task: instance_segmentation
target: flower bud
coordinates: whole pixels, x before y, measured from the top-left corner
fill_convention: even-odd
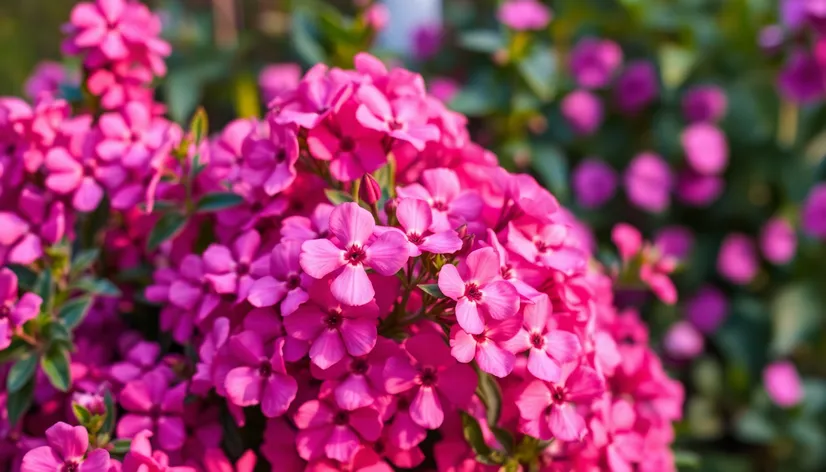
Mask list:
[[[372,175],[368,174],[363,175],[359,191],[359,198],[363,201],[370,205],[376,204],[382,197],[382,190],[380,185]]]

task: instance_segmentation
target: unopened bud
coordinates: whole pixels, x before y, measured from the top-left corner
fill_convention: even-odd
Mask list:
[[[369,205],[375,205],[382,197],[382,192],[381,187],[374,177],[368,173],[363,175],[359,191],[359,198]]]

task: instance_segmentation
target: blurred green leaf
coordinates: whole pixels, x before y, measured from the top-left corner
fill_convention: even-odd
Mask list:
[[[558,199],[564,201],[568,198],[569,188],[569,170],[567,160],[561,149],[553,145],[547,144],[541,144],[535,146],[532,152],[532,158],[531,162],[533,167],[539,175],[541,180]]]
[[[696,53],[689,49],[673,44],[665,44],[660,47],[659,52],[659,60],[662,78],[664,85],[668,88],[673,90],[681,86],[696,63],[698,58]]]
[[[542,100],[546,101],[552,98],[556,89],[556,57],[551,48],[539,45],[535,45],[530,54],[518,63],[517,67],[522,77],[533,92]]]
[[[780,289],[772,301],[771,306],[773,329],[773,335],[771,345],[772,352],[777,356],[784,356],[790,353],[801,341],[816,336],[822,322],[822,311],[817,294],[813,287],[805,284],[786,285]]]
[[[351,195],[345,192],[333,189],[325,189],[324,192],[330,202],[334,205],[338,205],[342,203],[352,202],[354,201]]]
[[[437,284],[419,284],[418,287],[425,293],[437,299],[446,298],[446,296],[442,293]]]
[[[291,43],[296,52],[305,64],[312,65],[326,62],[326,56],[324,50],[315,38],[313,26],[307,12],[299,10],[292,15],[291,39]]]
[[[16,264],[7,264],[5,267],[9,268],[18,278],[18,287],[25,290],[32,290],[37,282],[38,274],[29,268],[28,267]]]
[[[475,453],[480,456],[489,457],[492,452],[491,448],[486,444],[481,428],[477,420],[469,414],[463,411],[460,412],[461,417],[464,437]]]
[[[58,347],[53,346],[41,359],[41,368],[46,375],[52,385],[57,389],[63,392],[69,391],[72,381],[68,353],[64,350]]]
[[[200,144],[208,135],[209,131],[209,124],[207,114],[203,107],[198,107],[191,120],[189,128],[196,146]]]
[[[487,53],[492,53],[506,47],[503,35],[499,31],[491,30],[475,30],[464,32],[460,35],[458,41],[460,46],[466,49],[473,51]]]
[[[502,396],[500,386],[494,377],[489,374],[484,372],[480,369],[476,369],[478,376],[477,394],[484,404],[486,408],[486,418],[489,427],[494,427],[498,424],[502,409]]]
[[[33,378],[36,371],[38,359],[37,355],[33,352],[25,355],[17,360],[9,371],[6,383],[7,392],[13,393],[19,391]]]
[[[74,277],[88,270],[100,256],[100,248],[92,248],[79,251],[74,256],[71,263],[70,277]]]
[[[149,235],[147,242],[147,250],[151,252],[158,248],[164,242],[173,238],[182,231],[187,221],[184,216],[174,211],[170,211],[162,215],[160,219],[156,222]]]
[[[10,392],[7,398],[6,405],[9,426],[14,427],[30,407],[33,399],[34,387],[34,379],[30,379],[21,389],[15,392]]]
[[[201,213],[218,211],[237,206],[243,203],[244,201],[243,197],[233,192],[220,192],[218,193],[211,193],[203,196],[198,202],[196,206],[196,212]]]
[[[749,410],[739,416],[735,421],[735,433],[739,439],[745,442],[760,444],[767,443],[773,440],[777,434],[775,427],[768,418],[761,413],[755,410]]]
[[[189,115],[190,116],[197,106],[201,98],[202,82],[195,77],[194,74],[178,70],[170,72],[163,84],[169,116],[177,123],[183,123]]]
[[[113,398],[110,391],[107,388],[104,394],[104,404],[105,408],[104,421],[101,430],[102,433],[110,434],[113,432],[115,423],[115,407]]]
[[[88,276],[80,279],[71,285],[71,288],[83,291],[92,294],[107,297],[120,297],[122,293],[118,287],[112,282],[107,279],[98,279]]]
[[[58,317],[65,326],[70,329],[76,328],[83,320],[87,314],[92,302],[91,298],[87,296],[72,299],[65,303],[61,308],[58,314]]]

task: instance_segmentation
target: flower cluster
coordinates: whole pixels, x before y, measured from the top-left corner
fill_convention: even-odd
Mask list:
[[[163,72],[168,46],[157,38],[160,22],[144,5],[122,0],[99,0],[74,7],[64,50],[83,59],[85,83],[94,100],[71,104],[54,92],[39,94],[34,105],[10,98],[0,100],[0,136],[3,146],[0,209],[0,293],[0,354],[14,362],[4,372],[0,465],[28,472],[53,470],[104,471],[248,471],[264,460],[276,471],[412,469],[426,463],[440,471],[534,468],[541,470],[674,470],[672,422],[681,417],[682,387],[668,376],[648,342],[647,329],[635,312],[614,308],[612,275],[595,262],[577,221],[530,176],[506,172],[491,153],[470,141],[465,119],[427,92],[422,76],[401,68],[390,69],[369,54],[356,55],[354,71],[317,65],[301,76],[271,88],[266,118],[236,120],[209,138],[206,115],[197,112],[187,132],[165,118],[147,83]],[[661,297],[672,303],[676,297],[667,275],[671,266],[644,251],[640,277]],[[621,245],[630,259],[639,250]]]

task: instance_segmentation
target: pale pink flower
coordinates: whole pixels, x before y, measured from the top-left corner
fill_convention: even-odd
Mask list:
[[[89,445],[89,434],[83,426],[73,426],[59,421],[45,432],[47,445],[35,448],[26,453],[22,460],[20,467],[21,472],[45,472],[66,471],[89,472],[108,472],[110,463],[110,455],[105,449],[96,449],[87,453]]]
[[[440,135],[439,127],[427,123],[427,114],[424,109],[425,103],[412,97],[401,97],[390,101],[383,93],[373,86],[368,84],[363,84],[358,90],[357,95],[360,102],[356,115],[358,121],[367,128],[382,132],[398,140],[407,142],[420,151],[424,149],[427,142],[439,140]]]
[[[548,384],[541,381],[535,381],[528,385],[516,401],[522,420],[522,429],[525,433],[543,440],[555,438],[561,441],[575,441],[581,439],[586,433],[585,418],[576,410],[576,404],[581,403],[587,404],[600,396],[604,389],[601,379],[593,369],[579,365],[569,366],[559,382]]]
[[[524,258],[527,262],[556,270],[569,274],[577,271],[584,267],[586,260],[586,254],[578,248],[568,245],[569,237],[569,227],[559,223],[551,223],[542,225],[531,223],[517,226],[510,222],[507,234],[507,245],[510,250]]]
[[[307,240],[322,238],[327,238],[329,235],[329,227],[330,215],[335,207],[327,203],[321,203],[316,206],[308,217],[304,216],[291,216],[283,219],[280,231],[283,240],[290,240],[302,243]]]
[[[336,272],[331,288],[333,296],[343,303],[353,306],[364,305],[374,298],[375,292],[365,270],[371,268],[382,275],[388,276],[393,275],[403,267],[408,258],[407,241],[399,232],[386,232],[374,238],[375,223],[372,215],[355,203],[342,203],[330,215],[329,230],[338,239],[334,242],[328,239],[318,239],[306,241],[302,244],[300,263],[305,273],[317,279],[321,279],[331,273]]]
[[[287,374],[283,357],[285,341],[282,337],[266,344],[256,331],[245,331],[229,339],[229,351],[240,364],[227,373],[225,383],[228,400],[238,406],[245,407],[260,404],[262,413],[267,417],[272,418],[284,414],[296,395],[298,387],[294,378]]]
[[[426,201],[431,207],[433,220],[432,231],[444,231],[457,228],[463,224],[476,220],[480,215],[483,203],[477,192],[472,190],[463,190],[460,185],[458,177],[453,170],[445,168],[427,169],[422,174],[422,184],[415,183],[405,187],[397,188],[397,195],[402,198],[413,198]]]
[[[144,430],[153,431],[157,436],[157,443],[159,447],[167,451],[175,451],[182,447],[186,438],[186,429],[182,417],[184,409],[184,398],[186,394],[188,384],[184,382],[174,386],[169,385],[167,380],[160,372],[150,372],[140,379],[128,382],[118,397],[120,405],[128,412],[120,418],[117,427],[117,433],[119,437],[132,438]]]
[[[332,295],[328,279],[314,282],[309,291],[310,301],[300,307],[292,314],[284,319],[285,328],[290,337],[310,343],[309,355],[312,362],[323,370],[342,360],[346,354],[353,356],[362,356],[368,354],[376,344],[377,330],[378,306],[372,300],[360,306],[348,306],[342,304]]]
[[[398,200],[396,216],[408,242],[409,256],[414,257],[420,256],[424,252],[439,254],[451,254],[461,249],[463,243],[456,232],[452,229],[436,232],[431,229],[433,225],[432,211],[426,201],[412,198]]]
[[[507,347],[508,342],[518,333],[522,320],[510,319],[502,322],[489,324],[480,334],[470,334],[455,326],[451,329],[450,347],[452,356],[462,363],[469,363],[475,359],[477,364],[481,370],[497,377],[502,378],[510,374],[514,367],[516,359],[514,354]]]
[[[592,418],[589,423],[590,432],[593,438],[594,445],[602,450],[610,472],[627,472],[634,469],[634,464],[640,461],[645,453],[644,444],[644,439],[634,428],[637,417],[633,407],[627,400],[617,400],[612,402],[606,398],[599,415]]]
[[[784,408],[789,408],[795,406],[803,400],[804,394],[803,386],[796,368],[791,362],[785,361],[780,361],[769,364],[763,371],[763,382],[770,399],[776,404]]]
[[[555,382],[559,380],[562,372],[562,365],[576,359],[582,348],[578,337],[573,333],[559,329],[553,329],[548,324],[553,306],[546,294],[542,294],[528,303],[523,304],[523,324],[516,336],[507,343],[508,350],[519,353],[528,350],[529,354],[527,368],[532,375],[542,380],[550,382]]]
[[[390,394],[397,394],[413,389],[415,393],[409,408],[410,417],[420,426],[430,429],[437,429],[444,421],[444,409],[448,406],[462,408],[468,405],[476,388],[477,376],[471,367],[456,362],[444,340],[438,335],[431,333],[421,333],[406,340],[403,345],[407,355],[390,357],[384,367],[385,387]]]
[[[349,462],[357,452],[362,440],[375,441],[380,437],[382,429],[382,423],[378,410],[372,407],[366,407],[350,411],[337,408],[334,403],[323,400],[310,400],[299,407],[293,418],[296,425],[300,430],[296,438],[296,447],[300,456],[306,460],[312,460],[324,457],[342,462]]]
[[[457,302],[455,312],[457,321],[463,330],[471,334],[480,334],[485,331],[486,319],[503,320],[513,317],[519,309],[519,294],[509,282],[502,280],[499,274],[499,258],[492,248],[484,248],[471,252],[458,269],[450,264],[443,265],[438,278],[438,285],[443,294]]]

